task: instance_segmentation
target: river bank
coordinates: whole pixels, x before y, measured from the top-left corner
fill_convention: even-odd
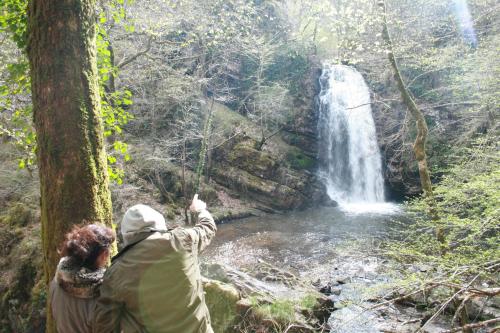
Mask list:
[[[405,286],[398,284],[405,270],[424,271],[430,268],[397,263],[385,254],[382,244],[400,236],[402,230],[410,223],[401,207],[394,205],[392,211],[387,210],[390,206],[370,212],[364,211],[357,213],[337,207],[324,207],[302,211],[246,218],[219,226],[217,237],[203,255],[204,275],[238,285],[251,284],[257,294],[263,293],[274,302],[294,304],[296,311],[291,311],[288,320],[300,323],[304,300],[311,295],[311,290],[321,293],[329,303],[330,308],[326,322],[319,328],[302,328],[304,332],[329,331],[343,333],[414,332],[418,331],[432,333],[443,332],[451,328],[451,315],[445,313],[426,323],[433,314],[430,305],[433,301],[432,293],[418,293],[410,297],[397,299],[407,293]]]

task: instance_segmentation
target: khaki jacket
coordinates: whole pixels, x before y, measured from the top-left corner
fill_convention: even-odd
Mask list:
[[[210,242],[216,231],[216,226],[212,217],[208,211],[204,210],[198,215],[198,223],[192,228],[175,228],[164,233],[156,232],[139,235],[135,244],[121,251],[106,272],[95,311],[94,333],[117,332],[136,333],[212,333],[209,313],[206,306],[199,268],[198,255]]]
[[[55,280],[50,283],[49,294],[52,312],[56,327],[58,333],[92,333],[92,324],[96,299],[94,298],[78,298],[66,292],[59,286]]]

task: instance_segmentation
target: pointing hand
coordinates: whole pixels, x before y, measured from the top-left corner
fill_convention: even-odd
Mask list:
[[[198,194],[195,194],[193,198],[192,203],[190,207],[190,211],[198,213],[201,212],[201,211],[206,209],[206,203],[203,201],[198,199]]]

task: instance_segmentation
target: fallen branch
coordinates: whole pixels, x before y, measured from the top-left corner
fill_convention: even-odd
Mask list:
[[[439,285],[444,285],[444,283],[442,282],[428,282],[430,283],[426,283],[426,286],[408,294],[403,295],[399,297],[390,299],[380,303],[376,304],[368,309],[368,310],[372,310],[385,305],[399,302],[400,301],[407,299],[414,295],[418,294],[422,292],[422,293],[434,288]]]
[[[446,307],[460,294],[466,291],[474,282],[480,275],[481,274],[477,274],[468,284],[458,291],[444,303],[441,306],[435,314],[427,321],[421,326],[419,330],[416,331],[416,333],[420,332],[424,327],[432,321],[443,312]]]
[[[449,330],[442,331],[439,333],[453,333],[476,328],[483,327],[500,322],[500,317],[498,317],[492,319],[476,323],[468,324],[461,327],[456,328]]]

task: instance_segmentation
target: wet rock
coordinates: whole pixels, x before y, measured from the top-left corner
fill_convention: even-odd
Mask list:
[[[226,332],[233,322],[237,314],[237,304],[241,297],[238,291],[231,285],[219,281],[204,279],[203,286],[205,293],[205,300],[210,313],[212,325],[215,332]]]
[[[337,296],[341,294],[342,288],[335,286],[334,286],[330,283],[327,284],[322,286],[316,286],[318,287],[318,291],[323,294],[328,296],[331,295],[335,295]]]
[[[338,284],[342,285],[343,284],[349,283],[351,279],[351,277],[347,276],[340,276],[335,279],[335,280]]]
[[[491,301],[489,301],[484,298],[482,299],[473,299],[466,303],[466,312],[471,319],[475,319],[477,318],[482,320],[486,320],[495,318],[500,317],[500,309],[494,307]]]
[[[320,62],[314,59],[310,59],[312,66],[306,76],[298,83],[300,87],[294,95],[294,99],[293,104],[296,111],[293,119],[284,129],[282,136],[283,140],[292,145],[298,147],[311,157],[316,157],[318,149],[317,144],[317,129],[318,113],[315,104],[315,98],[320,91],[319,80],[322,66]]]
[[[338,205],[338,201],[337,203],[334,199],[333,201],[329,196],[324,196],[322,201],[321,204],[322,205],[328,207],[337,207]]]
[[[333,312],[328,322],[333,332],[340,333],[350,333],[354,332],[359,333],[379,333],[379,331],[376,327],[377,323],[376,317],[374,313],[369,311],[365,311],[362,307],[355,305],[350,305],[350,306],[342,308]]]
[[[329,297],[328,295],[328,299],[333,303],[336,304],[340,303],[341,300],[340,299],[338,295],[330,295]]]
[[[331,288],[331,294],[338,296],[341,294],[342,290],[342,288],[338,287],[335,287]]]
[[[217,280],[223,282],[229,282],[229,278],[226,272],[226,271],[222,265],[214,263],[209,264],[205,263],[204,263],[200,265],[200,270],[201,268],[202,275],[209,279]]]
[[[332,286],[329,284],[326,285],[319,288],[319,292],[326,295],[331,295],[332,293]]]

